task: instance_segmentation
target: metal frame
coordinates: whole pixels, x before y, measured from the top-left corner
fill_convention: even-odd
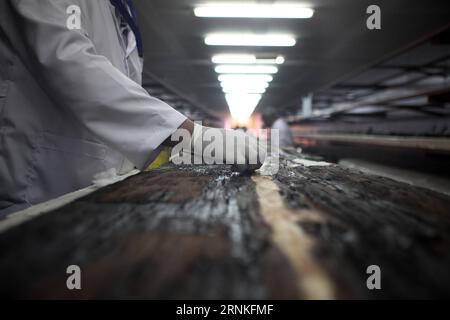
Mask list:
[[[435,38],[443,34],[450,33],[450,27],[430,36],[384,59],[381,59],[372,65],[339,81],[328,87],[315,92],[313,102],[313,113],[308,116],[289,116],[288,121],[293,122],[299,122],[310,119],[342,117],[356,109],[367,106],[376,106],[383,107],[385,114],[400,110],[410,110],[429,116],[444,116],[447,112],[440,112],[436,107],[446,109],[450,100],[450,54],[446,52],[431,61],[424,64],[390,64],[394,59],[403,54],[419,49],[424,45],[432,43]],[[398,71],[384,77],[379,78],[370,83],[358,83],[357,78],[370,70],[389,70]],[[422,81],[433,77],[442,77],[445,81],[439,85],[418,85]],[[424,103],[411,105],[402,102],[406,99],[425,97]],[[392,80],[405,77],[405,81],[393,84],[388,83]],[[374,115],[379,116],[381,110],[374,108]],[[294,108],[288,108],[289,111],[294,111]]]

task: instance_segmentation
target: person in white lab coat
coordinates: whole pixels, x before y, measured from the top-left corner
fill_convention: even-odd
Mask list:
[[[294,145],[291,133],[288,125],[286,121],[280,116],[275,108],[269,106],[263,109],[262,113],[262,117],[265,127],[278,130],[279,134],[279,147],[293,147]]]
[[[129,0],[1,0],[0,5],[0,218],[7,214],[90,185],[94,174],[113,168],[124,173],[134,168],[145,169],[157,155],[161,147],[178,127],[194,132],[194,123],[165,103],[149,95],[141,85],[143,45],[134,10]]]

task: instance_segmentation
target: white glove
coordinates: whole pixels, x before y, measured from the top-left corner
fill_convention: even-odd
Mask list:
[[[193,164],[228,164],[233,165],[233,170],[240,171],[252,171],[261,167],[266,157],[266,145],[253,136],[237,130],[224,129],[204,127],[195,123],[191,140],[189,146],[189,152],[194,155]],[[188,150],[182,150],[185,152]]]

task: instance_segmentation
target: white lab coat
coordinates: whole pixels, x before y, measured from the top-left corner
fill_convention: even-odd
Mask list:
[[[0,216],[72,191],[88,186],[96,173],[113,168],[121,171],[127,158],[139,169],[144,168],[152,159],[163,141],[186,120],[184,116],[163,102],[149,95],[141,85],[142,65],[135,46],[126,48],[120,32],[114,9],[109,0],[1,0],[0,5]],[[80,29],[68,28],[69,6],[77,5],[81,10]]]

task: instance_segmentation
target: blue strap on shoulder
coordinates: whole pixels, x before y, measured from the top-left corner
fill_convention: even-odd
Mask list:
[[[112,4],[117,10],[125,21],[129,26],[133,32],[135,36],[137,45],[138,52],[140,57],[143,57],[143,46],[141,33],[137,21],[137,17],[136,12],[132,3],[131,0],[110,0]]]

